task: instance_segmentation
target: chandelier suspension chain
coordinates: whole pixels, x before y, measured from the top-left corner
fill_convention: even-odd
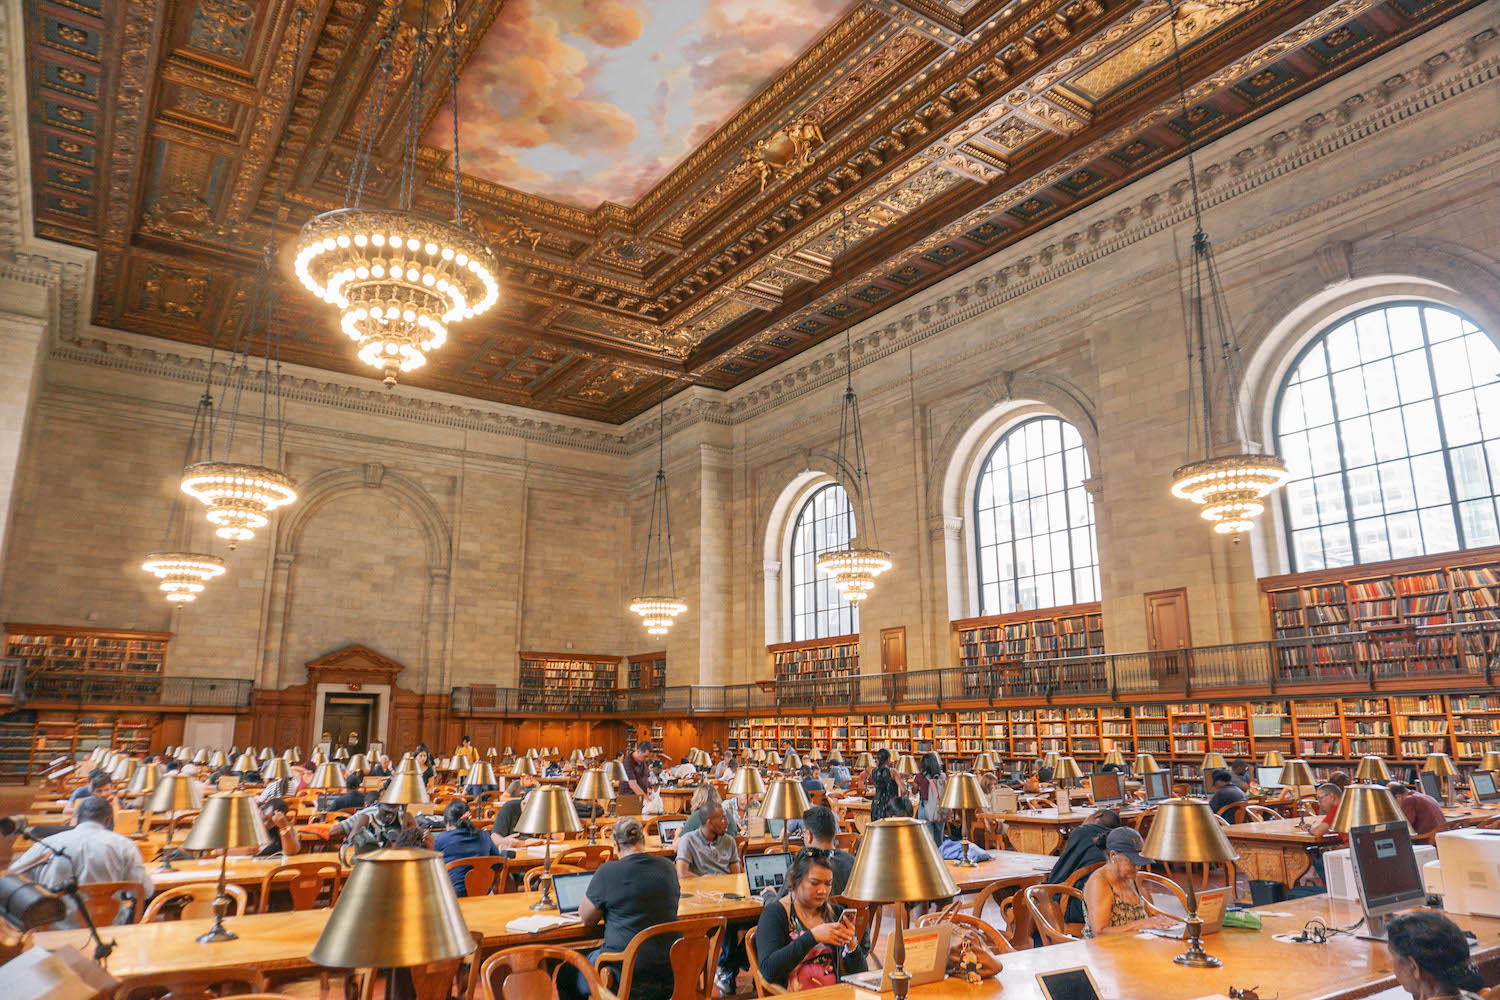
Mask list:
[[[458,0],[449,0],[448,24],[449,56],[449,74],[452,120],[452,132],[454,151],[453,165],[454,191],[454,222],[461,228],[464,224],[462,214],[461,150],[460,145],[458,84],[459,80],[459,53],[457,37]]]
[[[198,442],[199,431],[206,428],[205,410],[211,410],[212,404],[210,397],[206,392],[200,399],[196,407],[186,444],[182,467],[185,468],[193,462],[195,446]],[[174,526],[180,509],[183,505],[181,492],[175,489],[161,549],[166,550],[172,546]],[[184,543],[191,546],[191,521],[185,518],[189,526],[188,536]]]
[[[395,5],[386,35],[377,43],[381,53],[376,72],[377,80],[363,122],[354,160],[346,186],[345,203],[350,204],[357,209],[361,204],[377,131],[376,122],[379,111],[384,105],[393,63],[394,36],[399,23],[400,6]]]
[[[406,146],[400,183],[400,208],[405,211],[412,211],[422,99],[426,88],[426,73],[429,42],[428,31],[430,0],[420,0],[415,50],[410,78],[413,84],[409,100],[406,129]]]

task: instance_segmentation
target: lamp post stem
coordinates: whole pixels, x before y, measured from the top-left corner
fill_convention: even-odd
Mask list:
[[[168,821],[166,837],[162,850],[162,865],[157,871],[167,872],[177,870],[171,865],[169,853],[171,846],[171,840],[173,828],[173,819],[169,816]]]
[[[544,868],[541,880],[543,887],[543,897],[529,908],[534,911],[548,910],[556,908],[551,898],[550,852],[551,836],[549,832],[546,836],[544,851]]]
[[[204,944],[220,941],[235,940],[238,936],[224,927],[223,923],[230,901],[225,892],[228,848],[224,847],[221,854],[221,869],[218,877],[215,897],[212,903],[212,908],[215,915],[215,921],[209,931],[197,938],[197,943]]]
[[[1188,950],[1174,958],[1174,963],[1194,968],[1219,968],[1222,964],[1220,960],[1207,954],[1202,945],[1202,921],[1198,911],[1198,899],[1190,863],[1187,872],[1187,914],[1185,922],[1189,945]]]
[[[894,915],[894,939],[892,945],[892,959],[895,967],[889,974],[894,1000],[905,1000],[909,991],[911,976],[904,968],[905,950],[903,931],[904,914],[899,910],[905,904],[897,900],[894,904],[898,909]]]

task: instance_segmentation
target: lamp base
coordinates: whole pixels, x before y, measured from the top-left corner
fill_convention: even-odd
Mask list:
[[[910,987],[911,976],[899,963],[888,975],[895,1000],[906,1000]]]
[[[206,944],[222,941],[237,940],[239,936],[221,925],[216,923],[210,930],[196,939],[197,943]]]
[[[977,863],[971,859],[969,841],[965,839],[961,841],[961,856],[959,860],[956,864],[956,867],[977,867]]]
[[[528,908],[532,911],[538,911],[555,910],[558,908],[556,904],[550,897],[550,886],[549,891],[543,895],[544,896]]]
[[[1173,958],[1174,963],[1192,968],[1217,968],[1222,967],[1222,961],[1200,950],[1196,952],[1192,951],[1186,952]]]

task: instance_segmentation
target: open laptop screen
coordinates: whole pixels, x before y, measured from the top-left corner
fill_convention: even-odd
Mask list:
[[[552,878],[559,912],[564,914],[577,912],[584,898],[593,876],[593,872],[559,873]]]

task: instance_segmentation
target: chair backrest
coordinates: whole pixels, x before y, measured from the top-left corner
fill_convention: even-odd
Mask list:
[[[477,956],[482,945],[483,935],[479,932],[470,932],[474,942],[474,949],[470,955],[408,968],[408,972],[411,978],[414,1000],[449,1000],[453,996],[457,978],[460,972],[472,956],[475,960],[471,965],[470,973],[458,994],[461,999],[471,996],[474,974],[472,966],[477,964]],[[387,993],[391,992],[388,984]]]
[[[982,918],[986,907],[993,899],[999,906],[1009,896],[1024,887],[1017,886],[1014,879],[1007,878],[993,882],[983,887],[974,897],[969,912],[974,916]],[[1000,900],[994,900],[998,894]]]
[[[545,870],[543,866],[537,865],[528,870],[524,877],[524,889],[528,892],[539,891],[541,879]],[[554,862],[551,866],[552,875],[580,872],[585,870],[578,866],[569,864],[561,864]]]
[[[1149,912],[1158,915],[1168,915],[1178,920],[1178,915],[1162,909],[1154,903],[1154,897],[1162,895],[1170,896],[1176,900],[1183,914],[1187,912],[1187,899],[1186,892],[1172,880],[1148,871],[1138,871],[1135,876],[1137,888],[1143,903]]]
[[[856,849],[860,835],[856,832],[843,832],[835,834],[834,841],[836,847],[849,853],[853,854]]]
[[[567,848],[556,855],[554,864],[561,863],[576,865],[584,870],[595,870],[606,861],[611,860],[615,855],[614,846],[606,844],[586,844]]]
[[[1246,802],[1232,802],[1220,807],[1216,815],[1231,825],[1237,825],[1247,822],[1246,818],[1248,806]]]
[[[1080,902],[1084,899],[1082,890],[1066,885],[1039,884],[1031,886],[1023,891],[1024,899],[1045,945],[1081,940],[1080,938],[1067,932],[1065,919],[1066,903],[1069,898],[1077,898]]]
[[[482,896],[500,891],[497,886],[508,882],[509,861],[505,858],[493,856],[478,856],[456,859],[447,863],[445,867],[450,873],[457,868],[466,868],[462,875],[466,897]]]
[[[328,893],[328,906],[335,900],[342,873],[341,865],[332,861],[315,862],[291,862],[277,866],[263,876],[260,887],[260,913],[270,913],[271,896],[273,887],[283,887],[287,889],[294,910],[305,910],[317,907],[326,886]]]
[[[1243,822],[1255,822],[1279,820],[1283,817],[1275,810],[1265,806],[1252,804],[1245,807],[1246,818]]]
[[[147,898],[144,886],[137,882],[99,882],[79,885],[79,896],[96,926],[104,927],[114,923],[124,909],[130,906],[130,922],[138,922],[143,914]]]
[[[478,975],[484,1000],[558,1000],[557,975],[567,966],[578,971],[593,996],[604,996],[603,987],[594,969],[580,953],[569,948],[551,945],[525,945],[496,952],[483,962]]]
[[[177,919],[209,918],[213,916],[212,904],[218,895],[216,882],[202,882],[183,885],[163,890],[153,897],[140,922],[146,923]],[[231,905],[225,915],[236,915],[246,912],[249,897],[243,887],[232,883],[226,883],[223,893],[231,899]]]
[[[1032,932],[1034,924],[1029,908],[1025,903],[1023,894],[1019,892],[1002,900],[1000,904],[1000,918],[1013,949],[1018,950],[1025,950],[1032,948]]]
[[[253,968],[231,967],[206,970],[186,970],[147,973],[122,979],[113,994],[114,1000],[203,1000],[248,992],[260,992],[266,989],[264,974]]]
[[[949,908],[939,912],[926,914],[919,918],[916,926],[920,928],[945,923],[978,931],[983,937],[986,943],[996,952],[1007,953],[1015,950],[1008,939],[996,928],[980,918]]]
[[[624,952],[620,985],[614,992],[623,999],[631,996],[633,971],[639,949],[652,938],[670,934],[677,935],[668,952],[673,978],[673,989],[669,1000],[697,1000],[711,995],[723,937],[726,932],[726,920],[720,916],[677,920],[647,928],[634,936]]]
[[[765,980],[759,967],[758,956],[754,941],[755,935],[753,931],[746,934],[744,940],[750,969],[758,998],[788,994],[787,989],[783,987]]]
[[[1074,888],[1080,888],[1091,874],[1104,866],[1103,861],[1079,867],[1060,884]]]
[[[850,900],[844,896],[832,896],[831,902],[853,909],[855,913],[854,931],[858,941],[878,941],[883,911],[883,905]]]

